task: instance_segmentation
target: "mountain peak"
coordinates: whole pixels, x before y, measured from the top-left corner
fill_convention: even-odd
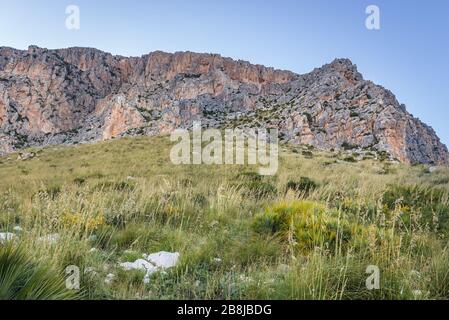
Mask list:
[[[190,126],[193,121],[202,121],[205,126],[221,128],[226,127],[265,126],[278,128],[283,141],[295,144],[306,144],[325,149],[338,149],[348,145],[385,152],[404,163],[448,163],[448,152],[432,129],[408,113],[390,91],[363,79],[356,66],[348,59],[336,59],[304,76],[218,55],[187,52],[168,53],[157,51],[144,56],[131,58],[116,56],[91,48],[73,48],[52,50],[31,46],[27,51],[0,48],[0,155],[25,147],[98,141],[130,135],[154,135],[170,133],[177,128]]]

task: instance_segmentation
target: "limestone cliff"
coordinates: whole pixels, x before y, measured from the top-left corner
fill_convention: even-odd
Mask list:
[[[141,57],[120,57],[89,48],[75,48],[51,50],[31,46],[26,52],[10,48],[0,48],[0,154],[6,154],[23,147],[78,143],[104,140],[127,135],[153,135],[169,133],[177,127],[188,127],[196,120],[201,120],[205,127],[225,127],[266,126],[279,128],[281,139],[291,143],[306,144],[325,149],[337,149],[350,146],[387,152],[393,157],[405,163],[447,164],[449,160],[447,148],[440,141],[432,129],[408,113],[391,92],[364,79],[350,60],[340,59],[304,75],[264,67],[215,55],[186,52],[174,53],[154,52]]]

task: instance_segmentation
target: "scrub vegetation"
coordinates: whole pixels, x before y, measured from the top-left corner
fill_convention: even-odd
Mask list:
[[[273,177],[262,177],[253,166],[175,166],[169,160],[171,144],[168,137],[122,139],[97,144],[29,150],[37,155],[26,161],[16,160],[17,155],[0,158],[0,232],[15,235],[0,242],[0,298],[25,299],[353,299],[449,299],[449,255],[447,246],[449,234],[449,169],[430,170],[423,166],[409,166],[371,159],[346,161],[347,155],[284,145],[280,149],[279,172]],[[146,254],[159,251],[180,252],[180,259],[176,267],[152,274],[148,283],[144,283],[144,272],[123,270],[118,263],[132,262]],[[70,265],[78,266],[81,271],[81,289],[76,292],[67,292],[61,285],[65,268]],[[366,289],[366,268],[372,264],[380,269],[380,290]],[[28,279],[44,289],[25,288]]]

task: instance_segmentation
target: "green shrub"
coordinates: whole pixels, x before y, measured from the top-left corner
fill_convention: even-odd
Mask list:
[[[262,181],[263,177],[263,176],[255,172],[242,172],[244,173],[240,173],[236,176],[236,180],[239,181],[244,180],[242,181],[247,181],[258,182]]]
[[[380,212],[376,202],[368,202],[357,200],[347,197],[342,199],[335,199],[332,204],[332,206],[340,210],[350,217],[356,218],[361,217],[365,219],[370,222],[375,222],[376,216],[377,218]]]
[[[270,183],[268,179],[261,175],[257,173],[253,172],[245,172],[237,175],[235,180],[237,181],[236,186],[242,191],[245,196],[254,197],[258,199],[265,197],[271,197],[277,195],[277,188],[271,183]]]
[[[287,190],[292,190],[298,192],[303,192],[307,194],[314,190],[319,186],[316,182],[311,179],[307,177],[301,177],[299,181],[294,181],[290,180],[287,184]]]
[[[357,148],[357,146],[349,143],[347,142],[343,142],[341,146],[341,148],[343,148],[345,150],[352,150]]]
[[[47,197],[53,200],[57,198],[61,192],[61,186],[57,185],[52,185],[50,186],[49,186],[44,189],[39,190],[36,195],[42,198],[43,197]]]
[[[73,182],[77,185],[79,186],[84,184],[86,181],[87,180],[83,177],[78,177],[74,179]]]
[[[395,185],[388,188],[383,196],[383,203],[389,211],[397,210],[401,213],[400,218],[405,227],[409,228],[413,226],[422,228],[427,227],[442,233],[449,235],[449,201],[447,192],[443,189],[426,187],[415,185],[407,186]]]
[[[258,214],[255,218],[253,224],[253,229],[258,233],[263,234],[267,233],[270,234],[274,234],[279,232],[283,230],[285,221],[284,222],[285,217],[277,212],[267,210],[266,212]]]
[[[355,163],[358,161],[352,156],[350,156],[343,159],[345,162],[353,163]]]
[[[75,293],[66,289],[64,278],[52,269],[41,266],[31,261],[31,260],[21,248],[15,247],[10,243],[5,246],[0,246],[0,300],[63,300],[74,299],[77,297]]]
[[[379,152],[378,153],[378,157],[379,161],[383,162],[389,159],[390,157],[389,153],[385,151],[381,151]]]
[[[193,199],[192,199],[194,204],[201,208],[205,207],[208,203],[208,198],[204,195],[200,193],[193,195]]]
[[[313,158],[313,152],[309,151],[303,151],[302,154],[303,156],[309,159]]]
[[[449,299],[449,255],[447,251],[443,255],[435,257],[429,267],[429,275],[431,280],[429,286],[429,290],[432,296],[438,297],[442,299]]]
[[[276,195],[277,193],[277,188],[273,185],[271,183],[265,182],[258,182],[252,181],[254,182],[249,182],[244,184],[243,186],[244,194],[248,196],[252,196],[258,199],[260,199],[266,197],[272,197]]]
[[[120,249],[129,249],[133,247],[133,245],[140,241],[140,242],[144,241],[145,233],[143,228],[137,225],[130,225],[123,229],[115,231],[111,236],[110,241],[111,239],[111,244],[115,246]]]
[[[327,207],[319,203],[308,201],[295,201],[291,202],[283,202],[269,207],[262,213],[256,215],[253,222],[253,230],[258,233],[262,233],[277,234],[294,246],[302,252],[309,252],[313,251],[315,247],[323,247],[334,250],[338,240],[340,244],[346,244],[358,234],[360,230],[359,226],[350,223],[346,220],[340,220],[337,213],[329,210]]]
[[[94,190],[103,191],[126,191],[130,192],[134,190],[136,188],[136,184],[134,182],[126,181],[121,181],[117,182],[113,181],[108,181],[104,182],[101,182],[97,184],[94,188]]]

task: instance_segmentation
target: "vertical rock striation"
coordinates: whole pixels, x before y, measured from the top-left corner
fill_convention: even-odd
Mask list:
[[[296,74],[215,55],[186,52],[173,53],[155,52],[139,57],[127,57],[115,56],[92,48],[75,48],[52,50],[32,46],[26,51],[0,47],[0,154],[6,154],[24,147],[79,143],[104,140],[127,135],[149,135],[166,134],[179,127],[188,127],[196,120],[201,120],[206,127],[236,127],[259,126],[278,127],[283,140],[291,143],[306,144],[325,149],[336,149],[352,146],[386,152],[403,163],[448,164],[448,151],[431,128],[409,114],[390,91],[363,79],[356,66],[346,59],[338,59],[305,75]]]

